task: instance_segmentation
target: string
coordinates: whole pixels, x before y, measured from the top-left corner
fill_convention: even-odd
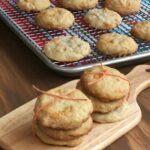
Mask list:
[[[47,94],[46,95],[54,97],[59,99],[59,100],[63,99],[64,100],[68,100],[73,101],[71,100],[77,101],[81,101],[79,100],[84,101],[87,99],[78,99],[70,98],[66,97],[53,94],[49,92],[44,91],[38,88],[34,85],[33,84],[33,89],[34,89],[39,92],[43,94]],[[71,93],[74,91],[69,92],[67,95],[64,96],[66,96]]]

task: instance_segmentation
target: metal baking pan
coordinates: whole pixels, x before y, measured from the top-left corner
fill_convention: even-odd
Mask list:
[[[16,0],[0,0],[0,16],[4,21],[26,44],[48,67],[58,72],[67,76],[74,76],[78,74],[83,71],[83,70],[92,66],[100,64],[102,61],[104,65],[112,65],[121,66],[126,65],[129,63],[133,63],[142,59],[150,59],[150,43],[143,41],[139,39],[135,39],[139,45],[139,49],[136,53],[129,56],[123,57],[111,57],[101,54],[97,53],[95,48],[96,42],[97,37],[104,33],[111,32],[115,32],[128,35],[130,36],[130,31],[133,24],[139,21],[150,20],[150,0],[142,0],[142,6],[140,12],[137,14],[132,15],[123,17],[123,21],[121,25],[114,29],[110,30],[99,30],[90,28],[83,22],[83,17],[88,10],[80,11],[75,11],[73,12],[76,18],[75,24],[70,28],[66,30],[46,30],[37,26],[34,18],[37,13],[27,13],[19,9],[16,4]],[[54,37],[61,35],[76,35],[89,43],[92,49],[92,53],[87,57],[79,61],[68,63],[62,63],[50,60],[50,59],[42,53],[42,48],[47,41]],[[97,7],[99,8],[103,7],[103,1],[101,1]],[[53,0],[53,7],[57,6],[57,1]]]

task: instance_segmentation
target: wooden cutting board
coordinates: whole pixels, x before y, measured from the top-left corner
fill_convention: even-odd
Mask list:
[[[15,150],[99,150],[104,148],[126,133],[140,122],[141,118],[141,111],[136,101],[137,95],[144,89],[148,87],[150,87],[150,65],[141,65],[132,70],[127,76],[131,82],[131,94],[129,100],[130,106],[128,112],[129,110],[129,116],[124,120],[116,123],[102,124],[97,124],[95,123],[91,132],[86,136],[85,140],[82,144],[77,147],[72,148],[52,146],[44,144],[37,139],[37,138],[32,135],[31,130],[31,123],[33,115],[33,110],[36,99],[33,100],[29,102],[8,114],[0,119],[0,146],[4,148],[4,149]],[[75,88],[76,84],[79,81],[77,80],[76,80],[67,83],[57,88]]]

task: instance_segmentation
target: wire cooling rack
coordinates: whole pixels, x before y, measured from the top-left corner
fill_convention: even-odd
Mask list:
[[[96,40],[101,34],[109,32],[114,32],[124,34],[131,36],[130,33],[131,28],[136,22],[141,21],[150,20],[150,0],[142,0],[141,4],[142,4],[140,12],[137,14],[123,17],[123,21],[121,25],[114,29],[110,30],[99,30],[88,27],[83,20],[83,18],[87,10],[79,11],[75,11],[73,12],[75,16],[76,20],[75,24],[70,28],[65,30],[46,30],[37,26],[34,18],[38,13],[29,13],[22,11],[18,8],[16,4],[16,0],[0,0],[0,16],[17,35],[28,45],[31,49],[45,64],[52,69],[65,75],[69,75],[73,76],[78,74],[85,69],[91,67],[91,66],[100,64],[102,62],[106,65],[113,65],[111,64],[120,65],[124,65],[130,62],[134,62],[141,59],[146,58],[150,58],[150,44],[138,39],[135,39],[139,45],[139,49],[136,53],[129,56],[123,57],[110,57],[103,54],[97,53],[95,45],[96,45]],[[46,42],[55,37],[61,35],[76,35],[89,43],[92,49],[92,53],[87,57],[79,61],[68,63],[62,63],[55,61],[50,60],[50,59],[42,53],[42,48]],[[104,0],[101,0],[97,8],[103,7]],[[57,1],[53,0],[53,4],[51,7],[57,6]]]

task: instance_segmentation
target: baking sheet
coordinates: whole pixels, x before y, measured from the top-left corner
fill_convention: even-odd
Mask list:
[[[138,60],[138,61],[144,58],[150,58],[150,43],[143,41],[139,39],[135,39],[139,45],[139,49],[136,53],[129,56],[123,57],[110,57],[96,52],[96,48],[95,47],[97,39],[101,34],[109,32],[115,32],[128,35],[130,36],[130,32],[131,28],[136,22],[141,21],[150,20],[150,0],[142,0],[142,6],[140,12],[136,14],[128,16],[123,17],[123,22],[117,28],[110,30],[99,30],[88,27],[84,22],[83,18],[87,10],[79,11],[75,11],[73,12],[75,16],[76,20],[75,24],[71,28],[64,30],[46,30],[37,26],[34,18],[38,13],[29,13],[22,11],[18,8],[16,4],[16,0],[0,0],[0,16],[6,23],[30,48],[46,65],[52,69],[65,75],[69,75],[73,76],[78,74],[85,69],[90,67],[94,65],[100,64],[102,62],[106,65],[110,65],[114,64],[118,66],[123,65],[134,62]],[[55,37],[61,35],[76,35],[89,43],[92,49],[92,53],[87,57],[79,61],[68,63],[62,63],[55,61],[50,60],[50,59],[42,53],[42,48],[46,42]],[[104,1],[101,0],[99,3],[98,8],[104,7],[103,6]],[[53,5],[50,7],[57,7],[57,1],[53,0]]]

